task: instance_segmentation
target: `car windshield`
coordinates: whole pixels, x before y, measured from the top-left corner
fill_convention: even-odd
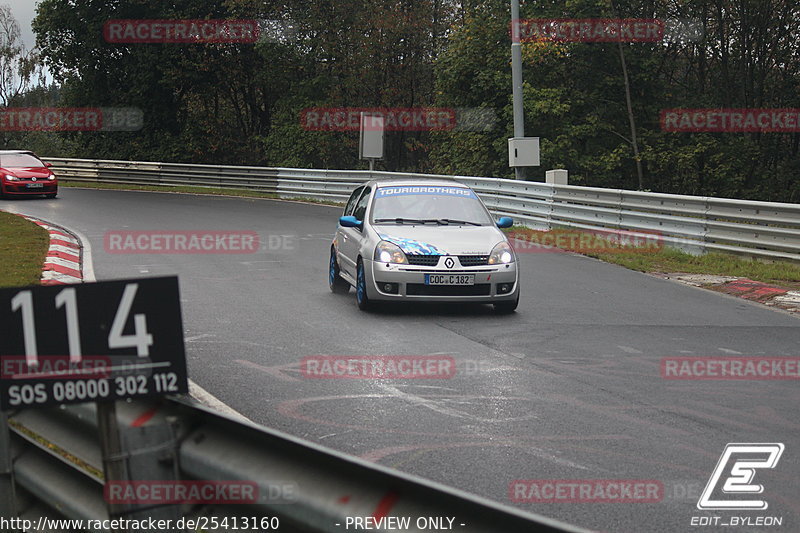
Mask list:
[[[0,154],[0,167],[5,168],[21,168],[44,167],[43,163],[33,155],[21,153],[19,154]]]
[[[376,193],[372,213],[372,222],[376,224],[427,224],[454,225],[491,225],[493,222],[474,192],[470,188],[450,186],[391,186],[379,188]]]

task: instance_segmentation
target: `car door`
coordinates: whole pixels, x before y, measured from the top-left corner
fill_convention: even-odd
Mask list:
[[[339,244],[340,264],[339,262],[340,269],[355,279],[357,258],[364,234],[363,229],[342,227],[340,225],[338,234],[340,237]],[[367,206],[370,199],[371,187],[363,187],[361,194],[351,213],[345,214],[355,216],[358,220],[365,221]]]
[[[341,270],[349,273],[350,269],[346,266],[343,254],[344,251],[342,245],[351,236],[343,231],[347,229],[338,224],[335,236],[336,248],[338,254],[338,258]],[[358,186],[351,194],[346,204],[341,216],[351,216],[353,213],[365,186]]]
[[[341,216],[351,216],[362,193],[365,186],[358,186],[351,194],[346,203]],[[343,242],[344,238],[343,227],[339,224],[337,227],[335,235],[335,241],[337,244],[337,251],[341,251],[339,249],[338,243]]]

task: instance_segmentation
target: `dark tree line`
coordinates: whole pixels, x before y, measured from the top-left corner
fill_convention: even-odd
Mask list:
[[[386,159],[378,165],[385,169],[509,177],[505,141],[512,134],[509,0],[217,0],[176,0],[169,2],[135,0],[41,0],[34,24],[40,57],[54,78],[56,87],[29,91],[12,103],[38,101],[67,106],[133,106],[144,110],[145,127],[138,132],[41,134],[29,138],[42,153],[82,157],[326,168],[365,168],[357,156],[357,133],[307,130],[300,125],[300,111],[313,107],[430,107],[481,108],[497,118],[486,131],[406,131],[387,134]],[[534,41],[523,45],[526,134],[541,137],[542,167],[528,173],[539,177],[549,168],[567,168],[574,184],[635,189],[641,184],[645,190],[795,202],[800,201],[800,132],[680,133],[663,131],[658,119],[663,108],[800,108],[800,4],[793,0],[571,0],[530,0],[522,4],[523,18],[580,18],[609,17],[690,20],[703,35],[648,43]],[[253,44],[114,44],[104,41],[103,26],[108,19],[259,19],[291,21],[291,31]]]

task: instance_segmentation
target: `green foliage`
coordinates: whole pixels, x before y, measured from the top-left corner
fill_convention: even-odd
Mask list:
[[[358,137],[356,132],[307,131],[300,125],[300,112],[307,107],[416,107],[479,108],[492,112],[497,120],[482,131],[387,132],[384,159],[378,168],[467,175],[512,177],[507,161],[507,138],[512,135],[510,12],[508,0],[343,0],[282,2],[275,0],[178,0],[166,3],[131,0],[41,0],[34,26],[42,60],[58,83],[56,101],[62,106],[133,106],[144,110],[145,126],[140,132],[39,134],[5,139],[37,147],[42,153],[85,157],[328,168],[366,168],[357,158]],[[622,17],[697,20],[705,33],[698,42],[606,43],[527,42],[523,46],[526,135],[541,137],[541,168],[528,172],[539,179],[549,168],[567,168],[572,184],[635,189],[639,184],[632,137],[636,134],[645,190],[800,202],[800,133],[673,133],[662,131],[659,118],[663,108],[800,108],[800,45],[796,38],[800,7],[794,0],[730,2],[643,0],[548,0],[522,3],[522,18]],[[297,38],[251,44],[110,44],[103,40],[102,29],[108,19],[210,18],[291,20]],[[624,94],[630,89],[630,114]]]

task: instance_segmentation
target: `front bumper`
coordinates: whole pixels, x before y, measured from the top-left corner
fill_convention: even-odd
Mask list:
[[[442,263],[434,267],[410,265],[390,264],[366,260],[364,263],[368,295],[371,300],[392,301],[478,302],[483,303],[497,303],[516,299],[519,290],[518,262],[500,265],[484,265],[472,267],[459,267],[457,260],[455,268],[442,268]],[[425,274],[471,274],[475,276],[473,285],[425,285]]]
[[[42,187],[33,188],[29,188],[28,185],[30,182],[23,181],[21,182],[4,182],[3,187],[5,194],[12,195],[32,195],[55,194],[57,193],[58,184],[57,181],[40,181],[36,183],[42,183]]]

